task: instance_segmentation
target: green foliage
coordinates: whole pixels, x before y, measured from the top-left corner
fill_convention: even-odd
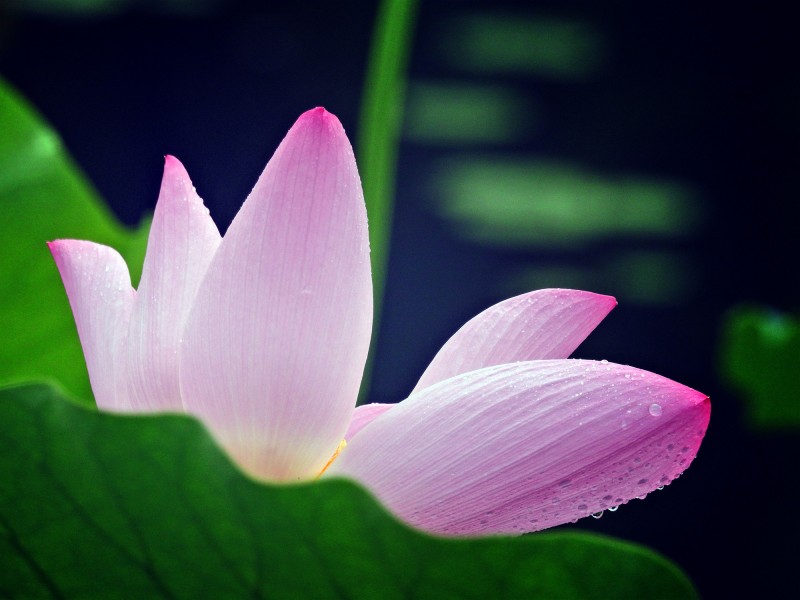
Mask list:
[[[143,225],[138,232],[130,232],[123,228],[103,204],[72,162],[58,137],[10,87],[0,79],[0,234],[0,302],[0,329],[3,333],[3,342],[0,346],[0,384],[45,379],[56,379],[72,394],[85,400],[92,398],[85,366],[72,315],[55,265],[45,243],[56,238],[87,239],[116,247],[132,267],[134,281],[143,261],[148,226]]]
[[[417,10],[417,0],[382,0],[378,10],[364,84],[356,152],[368,215],[374,297],[373,340],[376,336],[379,326],[388,259],[395,190],[396,171],[406,89],[407,67],[413,35],[413,28]],[[360,400],[367,396],[374,350],[371,350],[367,363],[360,392]]]
[[[800,425],[800,319],[765,308],[753,307],[742,307],[732,312],[726,320],[723,330],[722,353],[722,365],[724,374],[730,383],[742,391],[746,406],[748,420],[753,427],[760,429],[797,429]]]
[[[434,81],[412,83],[409,90],[405,122],[405,135],[415,142],[432,144],[449,145],[461,149],[472,145],[489,144],[507,144],[524,139],[537,124],[537,112],[524,95],[511,87],[495,84],[467,84],[432,80]]]
[[[376,303],[376,324],[385,279],[395,190],[395,177],[406,90],[407,66],[413,34],[413,28],[417,10],[417,0],[383,0],[379,7],[365,79],[360,118],[358,143],[356,148],[370,223],[370,240]]]
[[[648,236],[666,239],[695,232],[703,218],[701,206],[690,189],[673,182],[626,176],[611,177],[569,164],[550,161],[510,159],[475,156],[441,163],[434,181],[434,190],[441,199],[440,213],[455,224],[460,234],[478,241],[504,247],[576,247],[609,238],[640,238]]]
[[[0,390],[0,551],[0,588],[4,596],[31,598],[518,598],[696,598],[691,585],[677,569],[660,556],[638,546],[587,533],[559,532],[513,538],[443,539],[424,535],[395,522],[363,488],[344,480],[327,480],[291,486],[265,485],[247,478],[230,463],[200,424],[186,415],[120,416],[84,409],[48,386],[26,386]]]
[[[444,27],[442,48],[449,63],[457,70],[481,73],[501,73],[535,75],[568,81],[579,81],[593,76],[603,68],[608,54],[604,33],[587,21],[520,13],[503,13],[494,9],[490,12],[466,12]]]

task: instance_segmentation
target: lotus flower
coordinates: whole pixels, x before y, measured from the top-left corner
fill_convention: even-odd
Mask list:
[[[184,411],[200,418],[239,466],[261,480],[294,482],[324,476],[345,476],[361,482],[401,519],[427,531],[453,535],[534,531],[573,520],[642,496],[676,478],[694,458],[707,426],[711,407],[705,395],[657,375],[626,366],[566,358],[616,304],[614,298],[581,291],[543,290],[506,300],[473,318],[442,347],[408,398],[399,404],[354,407],[367,355],[372,323],[372,292],[366,212],[353,152],[338,119],[319,107],[302,115],[278,148],[224,237],[220,235],[179,160],[168,156],[139,288],[133,290],[126,265],[116,250],[87,241],[61,240],[50,243],[73,311],[98,407],[113,411]]]

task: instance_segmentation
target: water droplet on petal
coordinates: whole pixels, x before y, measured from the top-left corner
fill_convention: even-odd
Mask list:
[[[602,509],[601,511],[594,513],[591,516],[596,519],[600,519],[603,516],[604,512]]]
[[[652,403],[649,408],[649,412],[651,416],[657,417],[661,416],[662,412],[662,406],[656,403]]]
[[[613,506],[606,509],[610,512],[614,512],[618,510],[619,506]]]

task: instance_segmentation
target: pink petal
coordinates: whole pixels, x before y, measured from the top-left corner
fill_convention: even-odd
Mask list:
[[[317,476],[343,440],[353,410],[367,354],[372,320],[372,292],[365,204],[352,150],[339,120],[321,107],[305,113],[289,131],[227,232],[209,268],[187,322],[181,349],[181,389],[186,409],[204,418],[223,445],[246,470],[261,478],[286,481]]]
[[[419,390],[454,376],[488,366],[539,359],[567,358],[616,305],[616,300],[612,297],[588,292],[563,289],[545,289],[511,298],[489,308],[470,320],[448,340],[427,368],[413,391]]]
[[[644,495],[675,479],[693,461],[709,421],[710,407],[707,396],[647,371],[601,362],[570,360],[544,360],[494,366],[462,375],[414,394],[359,433],[348,445],[325,474],[350,476],[364,483],[393,512],[412,525],[433,532],[449,535],[528,532],[566,523]]]
[[[135,294],[131,284],[127,266],[116,250],[106,246],[85,241],[71,240],[58,240],[47,243],[61,275],[72,310],[81,342],[96,403],[101,408],[116,410],[130,410],[130,406],[118,391],[125,377],[123,362],[119,360],[119,350],[124,342]]]
[[[351,417],[350,423],[344,438],[349,443],[352,438],[363,428],[396,404],[384,404],[375,403],[365,405],[357,406]]]
[[[181,410],[182,406],[178,370],[178,348],[184,325],[201,280],[220,242],[221,237],[201,199],[197,194],[182,164],[175,157],[167,156],[159,198],[150,232],[142,276],[131,317],[127,346],[128,373],[127,384],[127,400],[134,409],[143,411],[164,410]]]

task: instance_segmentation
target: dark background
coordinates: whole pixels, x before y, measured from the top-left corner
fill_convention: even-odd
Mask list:
[[[719,333],[726,312],[747,301],[797,313],[799,307],[796,220],[800,90],[798,38],[794,21],[774,8],[687,3],[568,2],[421,2],[411,61],[406,135],[401,146],[392,252],[369,401],[398,401],[406,395],[438,348],[463,322],[487,306],[528,287],[580,287],[617,296],[620,304],[575,356],[611,360],[658,372],[709,394],[714,408],[709,432],[696,462],[676,484],[595,521],[587,518],[576,525],[647,544],[679,563],[706,598],[781,597],[799,590],[792,570],[797,568],[797,434],[757,432],[747,425],[742,399],[719,377]],[[220,228],[224,231],[282,137],[302,111],[321,104],[339,116],[355,144],[363,78],[376,6],[371,2],[288,2],[278,5],[207,0],[203,2],[92,2],[82,11],[32,9],[35,3],[5,3],[0,11],[0,74],[18,88],[56,128],[77,161],[123,222],[134,225],[154,207],[166,152],[181,158]],[[441,208],[437,182],[443,166],[473,155],[559,161],[615,181],[626,177],[673,182],[688,191],[694,225],[666,236],[598,235],[579,243],[527,244],[482,243],[460,230]],[[539,68],[478,68],[463,59],[459,25],[463,19],[501,14],[525,22],[553,20],[586,24],[597,38],[587,72],[548,72]],[[424,131],[425,85],[492,86],[508,90],[529,110],[512,112],[520,129],[504,139],[453,142]],[[658,258],[636,271],[629,267],[642,257]]]

